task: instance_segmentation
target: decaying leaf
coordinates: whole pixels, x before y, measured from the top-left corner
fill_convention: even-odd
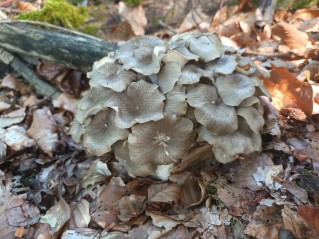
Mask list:
[[[13,149],[17,151],[21,150],[25,148],[34,146],[35,144],[35,140],[30,138],[26,135],[26,131],[24,127],[16,125],[14,125],[6,129],[1,129],[0,127],[0,135],[2,135],[2,139],[5,144],[9,146]]]
[[[189,176],[184,182],[181,186],[180,195],[180,199],[185,208],[192,206],[200,204],[203,201],[206,194],[206,189],[203,183],[200,178],[192,176]]]
[[[256,181],[257,186],[261,186],[265,185],[266,186],[271,190],[276,190],[282,187],[282,185],[276,182],[274,179],[283,169],[282,165],[273,165],[275,166],[270,166],[258,167],[256,171],[253,175],[253,176]]]
[[[162,184],[155,184],[151,185],[148,189],[148,199],[149,201],[158,202],[163,202],[170,203],[174,202],[176,203],[179,201],[180,187],[178,184],[172,184],[164,183]]]
[[[297,215],[302,218],[309,227],[313,230],[314,230],[314,234],[319,235],[319,207],[316,207],[309,204],[305,204],[307,205],[301,205],[299,206],[297,211]]]
[[[301,220],[297,216],[297,212],[296,212],[291,209],[286,205],[284,205],[284,209],[282,210],[282,214],[284,226],[285,229],[289,230],[298,238],[303,238],[303,234],[304,226]]]
[[[144,210],[146,205],[145,206],[146,197],[138,195],[129,195],[131,196],[126,196],[122,197],[119,201],[119,209],[120,215],[117,216],[123,221],[128,221],[133,217],[135,217],[141,214]]]
[[[84,199],[83,199],[79,202],[78,202],[74,205],[70,205],[71,209],[72,213],[71,211],[70,225],[69,227],[70,229],[75,228],[84,228],[88,227],[89,221],[90,223],[91,218],[89,210],[89,202]]]
[[[49,109],[47,108],[43,108],[35,111],[33,115],[33,120],[31,125],[27,132],[31,137],[37,141],[37,143],[42,150],[46,153],[51,156],[56,149],[59,143],[59,141],[57,131],[57,126],[55,122]]]
[[[111,173],[108,168],[107,164],[100,161],[101,160],[95,160],[88,169],[83,171],[81,174],[81,187],[86,188],[90,185],[94,185],[95,183],[103,181],[107,177],[111,175]]]
[[[145,214],[151,217],[154,225],[159,227],[163,227],[166,229],[174,227],[179,224],[181,224],[182,223],[174,219],[173,218],[166,215],[162,214],[158,212],[150,211],[146,211]]]
[[[3,128],[19,123],[23,121],[26,115],[25,110],[26,112],[26,108],[20,108],[20,109],[13,111],[7,114],[1,115],[0,120],[0,127]]]
[[[296,107],[301,109],[309,116],[311,116],[313,111],[313,91],[311,85],[308,83],[299,81],[297,77],[296,77],[285,68],[272,65],[271,75],[269,79],[264,79],[264,83],[267,88],[270,92],[272,96],[273,100],[273,104],[279,109],[287,107]]]
[[[280,208],[277,206],[273,206],[269,207],[265,206],[258,206],[257,210],[254,213],[251,220],[247,226],[244,231],[244,233],[257,238],[278,239],[278,236],[279,230],[283,225]]]
[[[301,51],[302,52],[306,50],[306,46],[308,41],[308,35],[304,32],[300,31],[294,26],[290,24],[283,22],[282,22],[273,26],[272,30],[273,34],[274,34],[280,37],[282,42],[286,45],[293,50]]]
[[[51,228],[50,232],[51,234],[52,235],[61,229],[66,222],[70,219],[71,214],[69,205],[65,202],[65,200],[61,197],[59,200],[59,202],[49,209],[46,213],[46,214],[41,217],[40,222],[42,223],[46,223],[50,224]]]

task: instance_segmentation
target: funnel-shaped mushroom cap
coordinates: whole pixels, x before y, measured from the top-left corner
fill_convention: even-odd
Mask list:
[[[229,155],[224,152],[221,148],[215,147],[213,145],[212,149],[215,159],[219,162],[224,164],[229,163],[235,161],[235,156],[233,155]]]
[[[127,129],[122,129],[118,127],[115,123],[115,111],[108,109],[109,110],[104,110],[97,113],[89,124],[86,128],[84,136],[83,143],[88,152],[94,155],[100,156],[110,151],[112,145],[117,141],[127,139],[129,132]]]
[[[79,102],[77,106],[78,110],[76,114],[75,118],[78,122],[82,124],[86,119],[89,116],[95,114],[101,110],[107,108],[109,100],[116,94],[113,90],[102,87],[97,87],[99,88],[91,88],[83,98]]]
[[[216,88],[213,86],[203,84],[199,84],[192,89],[188,90],[187,95],[187,102],[193,107],[195,107],[194,113],[196,118],[198,122],[206,126],[208,130],[215,134],[228,134],[233,132],[237,130],[238,126],[237,115],[235,108],[231,106],[228,106],[222,103],[218,96]]]
[[[207,64],[205,68],[205,70],[209,71],[211,74],[212,75],[216,73],[224,75],[228,75],[233,73],[235,70],[237,66],[236,56],[234,55],[223,55],[218,59],[214,61]]]
[[[103,63],[105,64],[100,65],[92,70],[92,72],[89,72],[87,76],[91,78],[90,83],[91,87],[96,87],[101,86],[112,89],[113,90],[117,92],[121,92],[126,89],[129,84],[135,79],[136,75],[133,71],[128,71],[123,69],[122,67],[123,66],[116,63],[108,62]]]
[[[187,110],[187,106],[186,97],[185,86],[175,85],[174,89],[166,94],[165,93],[166,100],[164,110],[164,114],[167,115],[176,115],[177,117],[186,115]]]
[[[248,77],[244,75],[236,73],[231,75],[223,76],[218,77],[215,81],[215,85],[222,100],[224,104],[231,106],[237,106],[245,99],[251,96],[255,93],[255,83]]]
[[[178,79],[179,84],[194,84],[199,82],[201,77],[205,77],[209,79],[213,82],[214,82],[214,80],[212,74],[209,72],[204,70],[193,64],[187,64],[182,68],[182,72],[179,81]]]
[[[142,177],[151,176],[155,176],[156,174],[156,165],[150,164],[144,164],[142,168],[141,166],[136,164],[135,162],[131,161],[128,148],[128,142],[126,141],[117,141],[113,146],[115,157],[124,167],[127,171],[130,176],[135,177],[141,176]]]
[[[265,122],[263,116],[258,110],[251,106],[248,107],[238,108],[237,114],[243,117],[246,121],[248,125],[255,133],[259,133],[260,131],[263,127]]]
[[[181,52],[178,51],[178,49],[172,50],[168,50],[168,51],[162,59],[162,62],[167,63],[172,62],[177,63],[180,67],[181,69],[188,61],[193,60],[198,60],[198,56],[192,54],[185,48],[184,50],[180,50]]]
[[[149,75],[159,73],[161,60],[164,55],[166,48],[163,41],[157,37],[147,36],[144,37],[136,38],[129,41],[124,44],[120,48],[116,53],[116,58],[120,60],[126,70],[132,69],[139,73],[145,75]]]
[[[153,122],[149,122],[144,124],[137,124],[131,127],[132,132],[129,136],[128,141],[131,160],[141,165],[146,163],[159,164],[169,164],[177,161],[186,155],[191,146],[194,142],[195,138],[195,132],[193,129],[193,124],[191,120],[183,117],[179,118],[173,116],[171,117],[166,117],[161,120]]]
[[[261,138],[260,134],[254,133],[249,127],[244,119],[240,117],[239,122],[238,130],[233,133],[224,135],[215,135],[210,132],[206,127],[200,127],[199,132],[199,138],[205,140],[215,148],[219,148],[222,152],[224,152],[226,158],[229,156],[234,156],[238,154],[248,154],[257,151],[261,150]],[[221,158],[217,158],[218,161],[223,162],[225,159]]]
[[[186,54],[181,52],[181,48],[185,53],[187,49],[193,54],[199,56],[200,60],[206,63],[220,57],[224,54],[224,48],[220,41],[214,33],[203,34],[197,33],[183,33],[185,34],[176,35],[172,38],[168,44],[169,49],[174,49],[178,50],[181,54],[185,55]]]
[[[176,82],[177,82],[181,75],[181,69],[178,63],[173,62],[169,62],[162,66],[160,71],[158,74],[158,84],[162,93],[165,94],[173,89]]]
[[[117,94],[112,100],[109,104],[109,106],[117,111],[115,120],[118,127],[123,128],[128,128],[137,123],[143,123],[154,120],[158,120],[164,117],[163,113],[165,96],[158,90],[158,86],[154,84],[148,83],[143,80],[139,80],[138,82],[134,82],[128,87],[127,91]]]

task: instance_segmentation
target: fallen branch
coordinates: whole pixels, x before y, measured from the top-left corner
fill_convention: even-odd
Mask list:
[[[91,70],[93,62],[102,58],[117,49],[117,45],[109,43],[101,39],[78,32],[59,27],[46,23],[30,21],[14,20],[0,20],[0,46],[6,50],[12,52],[43,60],[54,62],[65,65],[70,68],[80,70],[84,72]]]

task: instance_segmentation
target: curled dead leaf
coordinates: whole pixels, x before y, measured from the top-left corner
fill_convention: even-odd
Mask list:
[[[273,99],[273,103],[277,109],[288,108],[292,106],[302,109],[306,114],[307,116],[311,116],[313,111],[313,91],[311,85],[308,83],[299,81],[297,77],[296,77],[285,68],[272,65],[272,69],[270,78],[264,79],[264,83],[267,88],[271,94]]]
[[[316,207],[309,204],[305,205],[301,205],[299,206],[297,211],[297,215],[302,218],[307,225],[313,229],[315,234],[318,235],[319,235],[319,207]]]

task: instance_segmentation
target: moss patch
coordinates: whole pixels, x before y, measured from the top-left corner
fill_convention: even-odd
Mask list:
[[[16,19],[25,20],[32,20],[36,21],[47,22],[59,26],[64,27],[75,30],[81,30],[80,28],[85,22],[85,20],[88,16],[88,12],[86,8],[82,7],[76,7],[70,4],[65,0],[48,0],[45,4],[43,8],[39,10],[21,14]]]

